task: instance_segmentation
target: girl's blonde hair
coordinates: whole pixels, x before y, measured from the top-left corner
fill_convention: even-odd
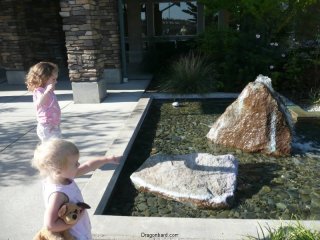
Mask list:
[[[26,80],[25,82],[29,91],[33,91],[35,89],[39,87],[44,87],[49,78],[54,74],[58,74],[58,67],[56,64],[49,62],[39,62],[31,67],[28,72],[26,76]]]
[[[41,175],[46,176],[50,175],[52,173],[57,173],[66,166],[69,156],[79,155],[79,151],[77,147],[72,142],[60,139],[52,139],[42,143],[42,144],[37,147],[34,153],[34,157],[32,161],[32,166],[37,169],[38,169]]]

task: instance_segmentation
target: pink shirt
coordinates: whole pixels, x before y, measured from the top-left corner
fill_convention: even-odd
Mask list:
[[[76,203],[80,202],[84,202],[81,192],[76,183],[72,180],[71,180],[70,184],[66,185],[54,184],[49,182],[47,178],[43,182],[43,193],[45,204],[46,208],[47,207],[49,198],[51,194],[55,192],[59,192],[63,193],[69,198],[69,202]],[[91,225],[90,221],[89,216],[86,210],[85,210],[84,214],[81,218],[77,223],[77,224],[70,228],[70,233],[74,236],[76,240],[92,240],[91,229]]]
[[[45,88],[39,87],[40,88],[36,88],[33,92],[33,102],[34,102],[36,106],[37,116],[37,121],[40,123],[45,124],[49,124],[55,126],[60,125],[61,117],[61,110],[58,102],[56,96],[52,90],[48,93],[46,101],[42,102],[42,104],[38,104],[40,97],[44,94],[45,90]]]

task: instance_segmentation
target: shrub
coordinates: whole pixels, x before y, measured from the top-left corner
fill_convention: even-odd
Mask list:
[[[174,93],[179,93],[183,94],[188,93],[206,93],[218,90],[219,82],[216,81],[216,77],[215,70],[213,63],[209,62],[209,59],[200,54],[198,54],[191,52],[185,56],[180,57],[178,60],[173,62],[169,67],[169,69],[164,78],[165,80],[160,86],[161,90],[164,91]]]
[[[319,104],[320,102],[320,89],[317,89],[315,90],[311,88],[310,92],[309,93],[309,98],[312,104]]]
[[[258,74],[262,74],[271,77],[275,89],[283,93],[288,93],[292,96],[306,97],[311,88],[316,89],[320,88],[320,30],[319,26],[320,18],[320,2],[315,0],[286,1],[278,0],[270,0],[252,1],[243,0],[235,2],[231,0],[221,1],[199,0],[206,5],[206,10],[212,15],[220,11],[225,13],[226,19],[212,18],[212,22],[206,22],[207,26],[204,33],[198,39],[198,48],[211,57],[216,64],[219,81],[223,82],[226,91],[240,91],[249,82],[254,80]]]
[[[282,61],[278,63],[278,67],[271,75],[273,82],[274,87],[279,91],[286,93],[286,92],[298,99],[312,98],[310,99],[313,100],[311,95],[315,95],[316,98],[315,91],[320,88],[320,79],[319,75],[320,63],[320,40],[311,40],[307,42],[302,42],[292,41],[291,45],[285,53],[285,56]]]
[[[264,34],[254,31],[248,30],[245,32],[237,31],[231,28],[225,29],[220,29],[214,26],[213,27],[207,28],[205,34],[199,37],[198,41],[200,50],[209,56],[216,64],[217,71],[219,75],[219,81],[224,82],[224,91],[241,91],[248,82],[254,81],[259,74],[268,75],[273,71],[270,66],[276,67],[276,59],[280,54],[275,53],[281,47],[274,47],[269,44],[269,41]]]

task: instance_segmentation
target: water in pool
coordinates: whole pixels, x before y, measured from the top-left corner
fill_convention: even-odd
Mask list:
[[[163,101],[155,100],[152,104],[136,139],[120,176],[112,197],[107,205],[104,214],[111,215],[136,216],[154,216],[177,217],[207,218],[288,219],[320,220],[320,120],[296,123],[296,134],[291,157],[271,157],[266,155],[245,153],[236,149],[230,149],[212,144],[206,137],[210,125],[221,115],[232,100],[197,100],[180,102],[180,107],[172,107],[172,101]],[[235,203],[231,209],[217,210],[196,209],[185,204],[155,196],[149,193],[143,193],[137,192],[130,180],[130,175],[151,155],[159,153],[168,154],[186,154],[195,152],[205,152],[217,155],[232,153],[239,161],[239,169],[237,181],[237,188],[235,194]]]

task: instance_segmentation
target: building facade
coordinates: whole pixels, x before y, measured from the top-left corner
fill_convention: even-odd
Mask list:
[[[73,95],[75,103],[99,103],[106,95],[108,82],[120,83],[128,76],[130,68],[137,66],[142,62],[145,54],[153,43],[161,41],[169,41],[173,42],[182,41],[194,36],[203,30],[204,26],[203,7],[195,1],[181,0],[182,1],[162,0],[62,0],[58,1],[46,0],[0,0],[1,11],[0,16],[0,67],[5,69],[8,82],[12,84],[24,84],[25,75],[30,66],[40,61],[51,61],[58,64],[61,74],[67,73],[72,84]]]

